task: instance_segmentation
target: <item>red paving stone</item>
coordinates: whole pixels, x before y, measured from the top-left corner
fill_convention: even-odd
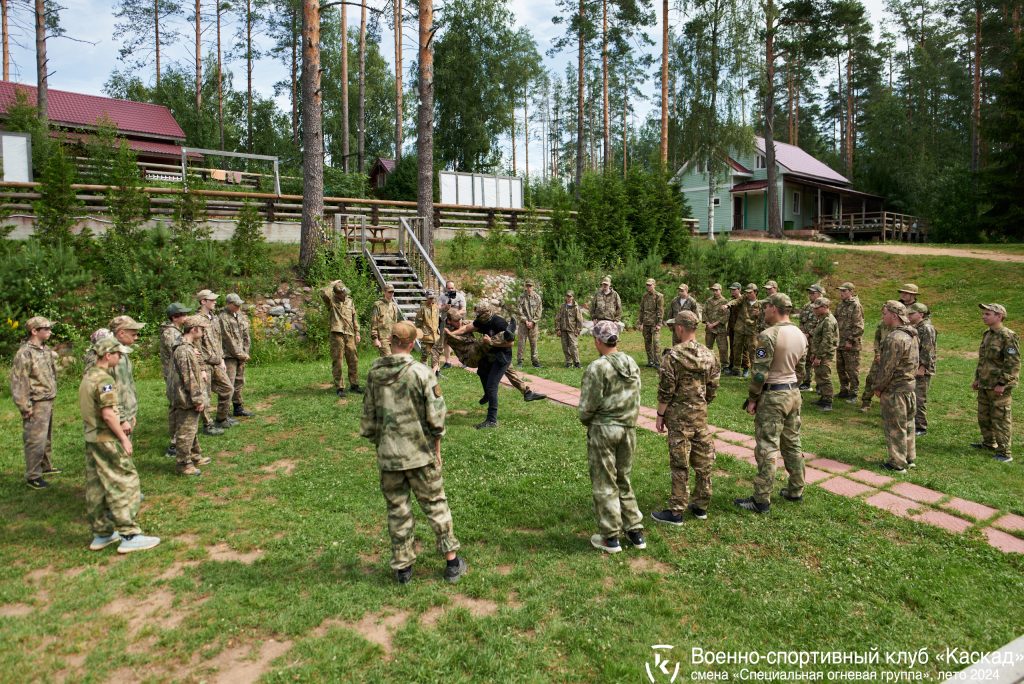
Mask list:
[[[907,482],[900,482],[889,489],[891,491],[904,497],[922,503],[934,504],[941,500],[945,495],[939,492]]]
[[[750,439],[749,435],[746,435],[728,430],[719,430],[715,433],[715,437],[727,441],[740,443]]]
[[[804,479],[807,484],[814,484],[833,476],[832,474],[809,466],[805,466],[804,473]]]
[[[870,491],[875,491],[872,487],[844,478],[846,477],[837,476],[822,482],[819,486],[824,489],[835,494],[849,498],[853,498]]]
[[[982,530],[989,544],[993,547],[1001,551],[1008,553],[1024,553],[1024,539],[987,527]]]
[[[872,506],[886,511],[902,517],[908,517],[910,509],[915,509],[921,506],[915,502],[895,495],[888,492],[880,492],[865,499],[866,503]]]
[[[751,449],[744,447],[717,440],[715,440],[714,445],[717,453],[724,454],[739,458],[744,457],[753,457],[753,453]]]
[[[963,532],[972,526],[972,523],[961,518],[933,509],[911,516],[911,519],[920,522],[941,528],[952,533],[958,534]]]
[[[826,458],[817,458],[810,461],[810,464],[819,469],[825,470],[832,473],[844,473],[853,470],[853,466],[830,459]]]
[[[942,507],[960,514],[968,516],[977,520],[985,520],[996,514],[997,510],[979,503],[955,497],[942,505]]]
[[[892,482],[893,478],[870,471],[861,469],[846,475],[851,478],[876,487],[882,487]]]
[[[995,527],[1008,532],[1024,532],[1024,517],[1013,514],[1006,514],[996,520],[991,524]]]

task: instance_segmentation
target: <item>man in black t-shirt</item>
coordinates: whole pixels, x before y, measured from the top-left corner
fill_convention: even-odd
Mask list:
[[[474,427],[481,429],[497,427],[498,395],[500,381],[511,363],[511,348],[515,337],[514,332],[515,328],[504,318],[495,314],[492,306],[485,302],[479,302],[474,309],[475,319],[454,331],[457,336],[472,332],[481,333],[483,342],[490,347],[481,360],[477,369],[485,394],[479,403],[488,404],[487,419]]]

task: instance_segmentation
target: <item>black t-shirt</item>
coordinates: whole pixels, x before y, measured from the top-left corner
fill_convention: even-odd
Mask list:
[[[505,342],[506,339],[504,334],[509,331],[509,323],[503,318],[499,316],[493,315],[484,322],[479,316],[474,320],[473,325],[475,331],[488,336],[493,340],[499,342]],[[489,353],[493,355],[511,354],[511,348],[502,348],[492,347]]]

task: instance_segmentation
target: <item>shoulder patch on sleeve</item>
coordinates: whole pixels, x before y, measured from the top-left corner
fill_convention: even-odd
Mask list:
[[[435,384],[433,388],[433,393],[436,399],[437,398],[441,398],[442,396],[442,391],[440,385],[436,384]]]
[[[758,347],[755,352],[755,356],[760,359],[766,358],[767,354],[767,350],[762,347]]]
[[[1015,355],[1018,353],[1016,348],[1014,347],[1009,347],[1006,353],[1010,355]]]
[[[109,392],[113,390],[113,386],[110,384],[104,384],[101,388],[101,393],[105,393]]]

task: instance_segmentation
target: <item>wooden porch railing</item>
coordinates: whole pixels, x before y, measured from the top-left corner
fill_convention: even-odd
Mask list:
[[[919,242],[927,239],[929,227],[926,221],[921,217],[888,211],[856,212],[846,213],[836,217],[820,217],[814,229],[822,233],[845,236],[852,241],[858,235],[879,235],[882,241],[891,240]]]

